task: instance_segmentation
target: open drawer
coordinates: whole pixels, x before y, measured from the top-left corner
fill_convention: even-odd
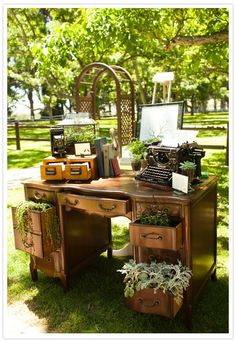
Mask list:
[[[59,205],[64,205],[70,208],[85,210],[89,213],[94,213],[109,217],[112,216],[126,215],[131,209],[130,200],[111,199],[107,198],[102,198],[90,196],[82,196],[74,194],[57,193]]]
[[[182,223],[177,221],[176,226],[171,227],[169,226],[158,226],[141,224],[137,222],[129,223],[130,239],[131,245],[143,247],[163,249],[176,250],[180,249],[182,242]]]
[[[30,213],[31,223],[25,226],[24,231],[19,231],[18,224],[16,214],[16,207],[12,207],[13,230],[14,234],[15,248],[27,252],[34,256],[41,258],[48,256],[54,249],[53,245],[47,237],[46,223],[47,219],[45,212],[33,211],[33,209]],[[51,209],[49,209],[49,214],[51,214]]]

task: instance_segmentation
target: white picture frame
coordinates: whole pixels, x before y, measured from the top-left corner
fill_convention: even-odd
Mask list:
[[[141,105],[139,108],[140,119],[139,124],[139,139],[143,141],[159,136],[162,140],[167,136],[171,135],[172,132],[182,128],[184,103],[182,100],[182,102],[160,103],[155,104]]]
[[[87,143],[75,143],[75,154],[76,156],[80,156],[91,155],[91,147],[89,142],[85,142]]]

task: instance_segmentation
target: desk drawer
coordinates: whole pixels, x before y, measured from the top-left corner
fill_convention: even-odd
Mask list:
[[[158,226],[133,223],[129,223],[130,235],[130,241],[132,245],[143,247],[154,248],[174,250],[178,250],[182,244],[182,223],[179,223],[174,227]]]
[[[88,196],[83,196],[71,194],[58,193],[58,200],[59,204],[68,206],[68,207],[85,210],[90,213],[95,213],[100,214],[106,216],[111,216],[124,215],[130,212],[131,208],[130,201],[128,200],[111,199]]]
[[[144,210],[151,208],[149,207],[152,206],[158,206],[158,209],[163,209],[167,210],[169,216],[176,217],[181,217],[182,215],[182,207],[180,204],[172,203],[160,203],[162,202],[155,203],[155,201],[151,202],[149,201],[143,202],[145,201],[135,201],[135,214],[134,219],[138,219]]]
[[[40,235],[26,231],[25,232],[23,238],[20,234],[19,231],[15,226],[14,228],[14,232],[15,248],[31,254],[32,255],[42,258],[44,254],[43,251],[43,246],[42,235]]]
[[[50,202],[54,202],[56,201],[56,197],[55,192],[51,191],[47,191],[34,188],[29,187],[31,188],[26,188],[26,196],[28,200],[31,199],[43,201]]]

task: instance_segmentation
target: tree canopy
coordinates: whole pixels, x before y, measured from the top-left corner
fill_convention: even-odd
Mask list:
[[[220,99],[227,97],[228,79],[228,34],[229,14],[227,8],[8,8],[8,70],[9,108],[17,96],[19,89],[28,95],[32,118],[35,110],[31,92],[37,92],[49,114],[58,100],[65,101],[69,99],[73,105],[74,101],[75,79],[85,65],[95,62],[102,62],[113,65],[119,65],[125,68],[131,75],[135,82],[136,98],[138,103],[150,103],[153,89],[152,77],[156,72],[173,71],[175,75],[175,80],[172,87],[172,100],[190,99],[193,105],[198,102],[203,104],[210,98]],[[162,96],[159,92],[159,102]]]

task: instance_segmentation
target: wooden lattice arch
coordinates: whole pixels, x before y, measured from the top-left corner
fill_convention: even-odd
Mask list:
[[[92,115],[92,119],[96,119],[96,86],[99,79],[105,72],[109,73],[115,81],[116,87],[116,107],[118,127],[118,140],[121,146],[129,144],[135,135],[135,101],[134,86],[130,74],[122,67],[115,65],[109,65],[102,63],[95,62],[88,65],[83,68],[76,80],[76,92],[75,96],[76,102],[76,112],[88,112]],[[122,91],[121,82],[126,82],[129,90],[125,93]],[[82,85],[86,85],[88,88],[85,95],[80,94]]]

